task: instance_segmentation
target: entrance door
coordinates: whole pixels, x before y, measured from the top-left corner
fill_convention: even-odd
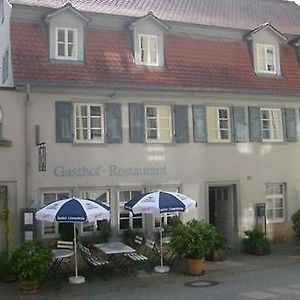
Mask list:
[[[214,225],[218,230],[218,231],[222,233],[226,239],[230,248],[234,248],[235,237],[234,224],[234,192],[233,186],[213,186],[209,188],[209,220],[210,224]]]
[[[8,252],[8,203],[7,190],[7,186],[0,186],[0,252]]]

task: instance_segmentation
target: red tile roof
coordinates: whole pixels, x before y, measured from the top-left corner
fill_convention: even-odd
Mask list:
[[[281,64],[283,76],[278,78],[256,77],[251,64],[251,58],[246,43],[233,41],[196,39],[168,34],[165,38],[165,58],[166,66],[162,68],[151,68],[135,65],[133,61],[133,55],[128,32],[110,31],[101,31],[97,29],[88,29],[85,36],[85,64],[69,64],[48,62],[48,46],[46,28],[37,24],[21,24],[13,23],[11,27],[12,45],[12,59],[14,76],[16,85],[27,82],[45,84],[60,84],[91,86],[130,86],[143,87],[147,86],[160,87],[187,88],[206,89],[206,88],[265,92],[289,94],[300,94],[300,69],[294,48],[290,46],[284,46],[281,50]]]
[[[155,16],[163,20],[224,27],[251,30],[268,21],[279,31],[286,34],[300,34],[300,7],[293,2],[282,0],[10,0],[12,4],[46,7],[51,8],[60,8],[67,3],[71,3],[73,7],[84,12],[94,12],[106,14],[120,15],[138,17],[146,15],[149,11],[153,12]]]

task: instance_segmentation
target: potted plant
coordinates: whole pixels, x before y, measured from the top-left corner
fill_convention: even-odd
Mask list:
[[[221,233],[217,231],[216,234],[213,247],[210,252],[205,258],[210,261],[221,261],[226,259],[227,255],[227,242],[225,238]]]
[[[194,275],[199,275],[203,274],[205,266],[205,256],[209,254],[213,248],[217,232],[215,228],[211,225],[203,221],[192,220],[185,224],[179,223],[177,227],[172,231],[170,245],[173,250],[180,256],[185,258],[185,269],[187,274]]]
[[[36,292],[39,284],[47,274],[50,270],[51,266],[52,256],[50,250],[45,247],[39,240],[33,240],[22,243],[12,254],[12,268],[18,278],[21,282],[21,291],[27,294]]]
[[[16,280],[16,277],[12,269],[11,256],[6,253],[1,253],[0,256],[0,280],[2,280],[4,282],[11,282]]]
[[[261,255],[265,255],[270,254],[270,246],[271,244],[269,240],[265,237],[264,233],[256,229],[252,229],[254,230],[249,230],[244,232],[246,236],[243,240],[242,240],[245,252],[250,254]]]

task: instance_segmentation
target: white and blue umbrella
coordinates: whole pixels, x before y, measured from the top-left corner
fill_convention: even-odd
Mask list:
[[[36,212],[36,219],[41,221],[52,222],[74,223],[74,243],[75,265],[75,277],[70,277],[70,282],[75,283],[80,283],[84,282],[84,277],[78,275],[77,257],[76,234],[76,230],[75,223],[84,222],[94,222],[100,220],[110,220],[110,208],[103,203],[99,203],[93,200],[87,199],[82,199],[73,197],[56,201],[45,206]]]
[[[186,212],[197,207],[197,202],[184,195],[179,193],[174,192],[164,191],[159,190],[157,191],[151,192],[136,196],[124,204],[124,208],[131,211],[135,214],[142,213],[151,213],[155,215],[162,213],[181,212]],[[159,273],[169,272],[169,267],[163,265],[162,237],[162,225],[160,221],[160,228],[161,226],[160,235],[160,247],[161,265],[154,268]]]

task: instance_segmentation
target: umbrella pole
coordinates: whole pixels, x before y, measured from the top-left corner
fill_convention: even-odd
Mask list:
[[[85,282],[85,278],[82,276],[78,276],[77,256],[77,244],[76,227],[75,222],[73,224],[75,225],[73,226],[74,232],[74,251],[75,269],[75,276],[73,276],[69,278],[69,282],[73,284],[80,284]]]
[[[74,233],[74,245],[75,261],[75,276],[76,278],[78,277],[78,273],[77,258],[77,244],[76,233],[76,229],[75,222],[73,223],[74,227],[73,225]]]

